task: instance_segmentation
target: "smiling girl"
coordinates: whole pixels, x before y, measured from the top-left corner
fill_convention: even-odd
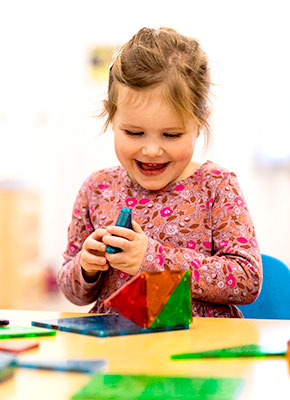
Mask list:
[[[202,132],[208,135],[209,98],[210,82],[208,60],[197,40],[186,37],[169,28],[151,29],[143,28],[128,42],[121,47],[110,68],[108,97],[104,103],[104,113],[107,117],[105,128],[110,125],[114,133],[115,151],[121,165],[95,172],[84,182],[76,198],[72,219],[68,232],[68,244],[64,256],[64,262],[58,274],[58,283],[69,300],[78,305],[95,303],[90,312],[112,312],[110,308],[103,304],[104,300],[140,271],[188,269],[192,271],[192,316],[221,317],[242,317],[241,313],[235,305],[252,303],[260,293],[262,278],[261,259],[251,218],[235,174],[210,161],[200,164],[193,160],[196,141]],[[131,207],[133,218],[133,230],[114,226],[121,207]],[[122,248],[122,252],[114,254],[106,252],[106,245]]]

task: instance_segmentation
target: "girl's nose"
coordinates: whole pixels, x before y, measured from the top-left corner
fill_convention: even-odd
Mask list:
[[[155,157],[160,156],[163,154],[163,150],[159,143],[157,142],[151,141],[153,142],[149,142],[143,145],[142,150],[142,154],[145,156],[151,157],[151,158]]]

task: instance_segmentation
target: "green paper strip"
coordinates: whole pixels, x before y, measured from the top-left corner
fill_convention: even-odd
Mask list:
[[[240,346],[218,349],[201,352],[186,353],[174,354],[170,358],[175,360],[190,359],[213,358],[224,358],[247,357],[254,357],[277,356],[285,356],[287,350],[278,350],[272,349],[268,347],[255,344]]]
[[[56,335],[56,331],[47,329],[32,327],[10,326],[6,327],[0,327],[0,339],[16,338],[21,337],[27,337],[46,336],[52,336]]]
[[[86,385],[78,392],[72,396],[72,400],[91,400],[95,399],[102,400],[163,400],[193,400],[232,400],[236,398],[239,393],[244,381],[238,378],[220,378],[216,379],[212,378],[196,377],[172,377],[139,375],[120,375],[101,374],[94,375],[90,382]]]

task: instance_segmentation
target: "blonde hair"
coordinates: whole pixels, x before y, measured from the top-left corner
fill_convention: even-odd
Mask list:
[[[206,132],[208,140],[210,129],[207,119],[209,114],[209,104],[210,76],[207,57],[196,39],[184,36],[172,29],[162,27],[157,30],[148,28],[142,28],[126,43],[117,52],[110,67],[108,91],[108,97],[104,102],[104,111],[101,116],[107,116],[104,127],[105,131],[111,122],[117,109],[118,97],[118,87],[120,83],[134,90],[140,90],[157,86],[161,86],[165,98],[173,107],[182,118],[186,117],[195,119]]]

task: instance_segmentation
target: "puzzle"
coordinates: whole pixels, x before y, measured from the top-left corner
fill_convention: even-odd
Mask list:
[[[0,327],[0,339],[18,338],[25,337],[47,336],[54,336],[56,333],[56,331],[50,330],[50,331],[45,329],[30,327],[14,326],[11,326],[7,327]]]
[[[92,336],[103,337],[118,336],[122,335],[139,334],[157,332],[186,329],[190,326],[186,325],[179,325],[168,327],[169,326],[153,328],[142,328],[138,325],[123,316],[119,314],[103,314],[101,315],[92,315],[83,317],[63,318],[54,320],[32,321],[32,325],[50,329],[57,329],[61,331],[71,332],[81,334]]]
[[[31,340],[24,339],[16,340],[18,339],[15,339],[11,340],[4,340],[0,341],[0,351],[3,351],[12,353],[17,354],[32,349],[39,347],[39,343]]]
[[[102,359],[79,359],[57,360],[36,360],[38,361],[28,360],[26,361],[22,359],[15,359],[15,366],[20,368],[37,369],[66,372],[90,373],[91,374],[99,371],[103,371],[107,365],[107,361]]]
[[[251,344],[247,345],[231,347],[210,350],[199,352],[187,353],[183,353],[171,355],[171,359],[178,360],[191,359],[214,358],[225,358],[248,357],[270,357],[285,356],[286,354],[285,346],[280,346],[280,348],[272,348],[268,346],[264,346],[256,344]]]
[[[237,378],[218,378],[196,377],[174,377],[142,375],[126,375],[104,374],[97,374],[92,377],[91,381],[72,396],[72,400],[91,400],[95,399],[102,400],[162,400],[166,399],[177,400],[202,400],[206,399],[223,400],[231,400],[236,399],[244,384],[244,380]]]
[[[53,320],[33,321],[30,323],[34,326],[101,337],[135,334],[158,332],[174,330],[187,329],[192,321],[191,296],[191,275],[190,271],[184,270],[178,271],[165,271],[143,272],[139,273],[117,291],[105,300],[105,304],[117,309],[121,314],[109,314],[81,317],[65,318]]]
[[[0,382],[5,380],[9,378],[13,375],[14,369],[14,357],[9,354],[8,354],[1,352],[0,353]]]
[[[122,208],[118,217],[116,224],[116,226],[124,227],[130,229],[132,229],[132,218],[131,209],[127,208]],[[122,251],[120,248],[108,245],[106,247],[106,252],[114,254]]]
[[[191,272],[187,270],[180,270],[176,271],[151,271],[139,273],[103,302],[116,309],[124,316],[138,325],[143,328],[155,328],[168,326],[189,325],[192,321],[191,292]]]

